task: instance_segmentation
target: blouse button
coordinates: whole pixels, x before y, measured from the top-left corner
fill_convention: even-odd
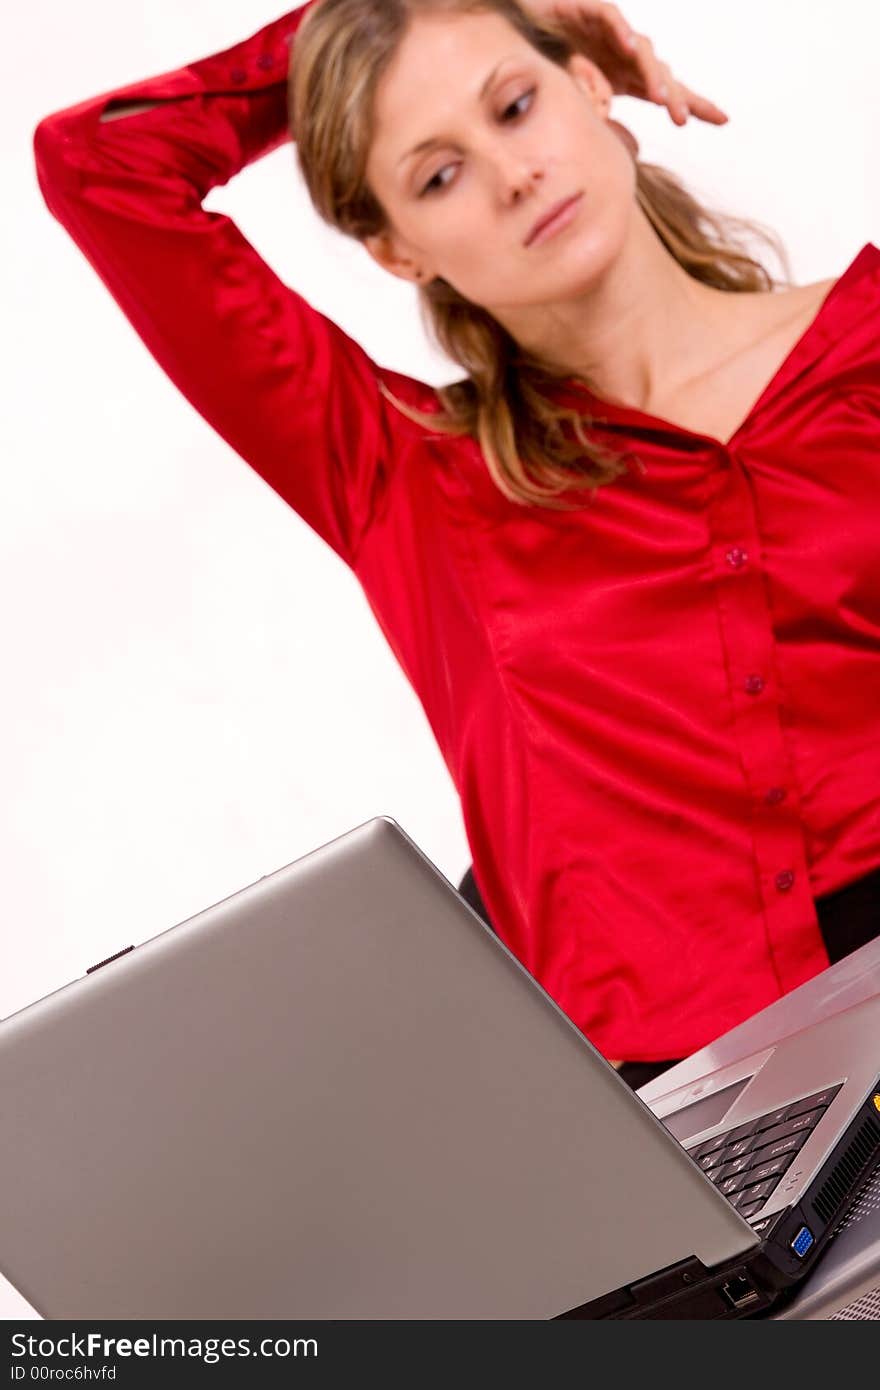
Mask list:
[[[787,792],[785,788],[777,786],[773,786],[765,793],[764,800],[767,805],[771,806],[780,804],[787,797]]]
[[[270,54],[261,54],[256,61],[257,67],[263,70],[270,70],[275,64],[275,58]]]
[[[758,695],[764,690],[765,684],[764,678],[756,674],[752,674],[746,680],[744,686],[746,693],[753,695]]]
[[[777,890],[781,893],[789,891],[793,885],[795,876],[792,870],[786,870],[776,874],[775,883]]]
[[[733,569],[739,569],[748,562],[748,553],[743,549],[739,547],[732,547],[726,554],[726,561]]]
[[[230,74],[231,81],[237,85],[243,84],[247,79],[247,71],[241,67],[233,68]]]

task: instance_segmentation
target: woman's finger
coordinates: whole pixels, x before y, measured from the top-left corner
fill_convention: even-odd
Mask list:
[[[637,43],[634,53],[636,72],[635,86],[632,95],[646,95],[648,99],[658,104],[665,104],[668,97],[668,87],[664,80],[663,65],[655,54],[652,42],[644,35],[637,35]]]
[[[664,65],[664,78],[669,94],[666,104],[671,118],[675,124],[681,126],[685,125],[691,113],[687,92],[683,85],[674,78],[668,65]]]
[[[672,119],[678,124],[685,124],[688,112],[685,100],[680,85],[674,77],[668,64],[659,61],[657,71],[658,90],[661,94],[661,104],[666,106]]]
[[[616,38],[621,47],[625,50],[634,51],[638,45],[638,36],[620,11],[617,6],[612,3],[602,3],[597,7],[599,15]]]
[[[682,92],[692,114],[702,120],[715,124],[724,124],[729,120],[729,116],[719,107],[709,99],[698,94],[683,85]]]
[[[724,124],[729,118],[723,110],[710,100],[696,93],[675,78],[669,66],[657,57],[649,40],[640,34],[635,55],[641,79],[644,85],[644,92],[632,91],[633,95],[644,95],[656,104],[666,106],[674,122],[679,125],[685,125],[690,115],[714,124]]]
[[[666,103],[671,119],[679,126],[685,125],[690,116],[718,125],[726,123],[729,118],[715,103],[695,93],[673,77],[667,68],[665,82],[669,89],[669,96]]]

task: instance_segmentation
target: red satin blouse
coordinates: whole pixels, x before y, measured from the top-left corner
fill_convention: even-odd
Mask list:
[[[205,194],[287,139],[287,48],[305,9],[286,14],[228,50],[49,115],[34,131],[37,178],[48,208],[76,242],[163,370],[200,414],[354,571],[391,648],[420,699],[459,793],[478,886],[500,936],[560,1006],[608,1057],[650,1061],[687,1055],[827,966],[813,899],[880,867],[880,251],[868,243],[833,287],[813,321],[728,443],[592,397],[600,437],[642,462],[573,513],[510,504],[492,483],[476,442],[438,437],[412,423],[381,395],[378,383],[425,409],[438,408],[433,387],[383,367],[273,272],[227,216],[202,209]],[[143,113],[98,123],[109,102],[159,101]]]

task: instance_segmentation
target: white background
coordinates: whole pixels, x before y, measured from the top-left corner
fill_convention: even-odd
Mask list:
[[[354,577],[330,550],[213,432],[166,379],[78,250],[44,207],[33,172],[32,129],[48,113],[226,48],[285,12],[264,0],[156,0],[144,8],[99,0],[20,7],[6,30],[0,125],[6,193],[0,231],[3,505],[0,509],[0,720],[2,916],[1,1017],[70,981],[121,946],[145,940],[377,814],[391,814],[455,884],[470,861],[458,800],[420,704],[394,661]],[[743,0],[725,6],[698,0],[622,0],[621,9],[686,83],[715,99],[732,117],[727,127],[675,126],[660,109],[618,98],[615,113],[639,136],[643,156],[676,170],[711,204],[766,222],[782,234],[800,284],[839,275],[868,240],[880,244],[880,192],[877,181],[879,9],[860,0]],[[307,204],[288,145],[250,167],[205,203],[231,215],[280,275],[355,337],[381,363],[440,385],[461,373],[428,347],[417,318],[414,290],[380,271],[361,248],[328,230]],[[0,1278],[0,1318],[28,1316],[28,1305]]]

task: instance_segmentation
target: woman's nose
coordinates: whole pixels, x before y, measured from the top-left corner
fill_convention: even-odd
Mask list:
[[[498,177],[500,191],[505,202],[515,203],[525,198],[539,186],[543,177],[542,170],[532,161],[513,158],[509,158],[499,166]]]

